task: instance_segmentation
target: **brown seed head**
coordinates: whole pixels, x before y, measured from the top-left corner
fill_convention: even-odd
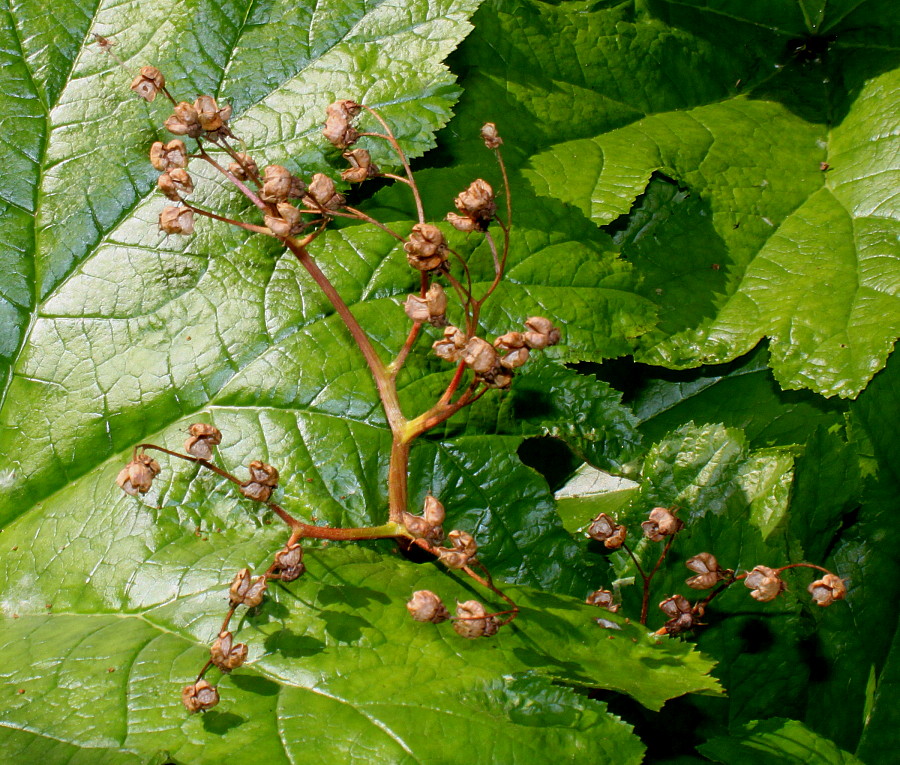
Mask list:
[[[250,155],[246,153],[240,153],[236,156],[241,160],[230,163],[228,169],[234,176],[240,180],[247,180],[249,177],[258,175],[258,167],[256,163]]]
[[[503,140],[499,135],[495,124],[490,122],[483,124],[481,131],[481,136],[484,141],[486,148],[491,149],[496,149],[503,144]]]
[[[273,203],[287,200],[291,190],[291,174],[285,167],[278,165],[269,165],[264,169],[263,186],[260,192],[260,197],[263,201]]]
[[[712,588],[719,581],[724,578],[726,574],[720,567],[715,557],[709,553],[703,552],[687,560],[685,565],[691,570],[697,573],[697,576],[691,577],[686,580],[686,584],[691,588],[700,590]]]
[[[204,131],[199,119],[199,116],[194,106],[186,102],[180,102],[174,108],[174,113],[165,121],[164,126],[168,131],[176,135],[186,135],[193,138],[201,136]]]
[[[180,139],[175,139],[164,145],[162,142],[154,142],[151,147],[150,154],[150,160],[153,167],[162,172],[177,168],[186,168],[188,163],[187,151],[184,143]]]
[[[603,589],[598,589],[590,594],[586,599],[586,603],[590,605],[594,605],[605,609],[614,613],[618,611],[620,606],[614,603],[614,594],[610,591]]]
[[[448,302],[446,294],[441,286],[435,283],[430,286],[424,298],[417,295],[409,295],[404,305],[404,309],[408,317],[414,321],[421,322],[428,322],[436,327],[443,327],[447,325],[446,312]]]
[[[158,189],[168,198],[173,201],[181,201],[182,197],[186,196],[192,192],[194,188],[192,180],[186,169],[176,168],[161,174],[158,180]]]
[[[558,344],[561,338],[560,330],[553,325],[549,320],[543,317],[531,317],[525,321],[526,332],[524,334],[525,344],[532,349],[543,349],[549,346]]]
[[[444,329],[444,335],[442,339],[435,342],[432,347],[436,355],[443,360],[456,363],[455,362],[459,361],[461,354],[467,343],[467,337],[456,327],[451,325]]]
[[[232,583],[229,590],[230,602],[233,607],[242,604],[251,608],[257,606],[262,602],[267,586],[266,576],[262,576],[252,579],[249,570],[245,568],[239,571]]]
[[[413,619],[422,622],[440,623],[448,619],[450,615],[440,598],[433,591],[421,590],[414,592],[406,606]]]
[[[454,204],[461,215],[468,218],[474,222],[476,230],[486,231],[489,222],[493,219],[496,213],[496,205],[494,201],[494,192],[490,185],[482,179],[477,179],[464,191],[455,198]]]
[[[439,525],[443,523],[445,519],[445,508],[439,500],[430,494],[428,494],[425,499],[423,513],[423,518],[429,523],[435,525]]]
[[[498,356],[493,346],[482,338],[472,337],[468,341],[461,355],[461,360],[474,371],[476,375],[486,375],[495,370],[499,363]]]
[[[471,233],[477,230],[481,230],[476,222],[470,218],[464,216],[460,216],[454,213],[448,213],[445,218],[446,221],[457,230],[466,233]]]
[[[447,249],[444,237],[439,228],[431,224],[418,223],[412,229],[409,239],[404,245],[405,250],[409,264],[414,268],[420,271],[431,271],[442,267],[447,258]]]
[[[155,67],[151,66],[145,66],[140,69],[139,73],[131,83],[131,89],[142,98],[151,103],[160,91],[165,87],[165,79],[161,72]]]
[[[346,203],[344,197],[336,192],[334,181],[329,177],[320,173],[316,173],[312,177],[303,200],[307,207],[314,209],[319,208],[329,210],[337,209]]]
[[[227,672],[239,667],[246,661],[248,650],[247,645],[242,643],[233,644],[233,635],[227,631],[222,631],[211,646],[210,657],[213,664],[220,669]]]
[[[751,597],[760,602],[766,602],[774,600],[787,587],[781,579],[777,570],[764,566],[756,566],[744,579],[745,586],[751,589]]]
[[[587,532],[589,537],[597,541],[603,542],[608,549],[617,549],[621,547],[624,542],[627,535],[627,530],[625,526],[617,524],[611,517],[604,513],[602,513],[592,520]]]
[[[828,573],[822,578],[811,583],[807,589],[815,603],[821,607],[825,607],[838,600],[843,600],[846,595],[846,586],[843,580],[833,574]]]
[[[453,625],[455,631],[463,637],[471,639],[496,634],[498,626],[493,616],[487,616],[485,608],[479,601],[471,600],[458,604]]]
[[[194,224],[193,211],[184,207],[178,207],[168,206],[163,209],[159,216],[159,229],[167,234],[180,234],[189,235],[193,233],[194,229]]]
[[[215,100],[212,96],[204,95],[195,100],[194,107],[198,116],[198,120],[204,131],[211,132],[218,131],[225,127],[232,114],[232,107],[229,105],[219,108]]]
[[[675,595],[659,603],[659,608],[667,615],[672,618],[664,624],[664,629],[667,634],[678,634],[692,629],[696,621],[692,605],[689,601],[680,595]]]
[[[664,537],[671,536],[675,534],[684,527],[684,523],[675,517],[674,511],[661,507],[656,507],[650,512],[649,520],[641,524],[644,534],[652,541],[662,541]]]
[[[434,544],[440,544],[444,538],[443,528],[438,524],[431,523],[423,517],[404,512],[402,515],[402,523],[413,537],[419,539],[424,539]]]
[[[326,120],[323,133],[327,140],[338,148],[346,148],[352,145],[359,137],[358,131],[352,126],[351,122],[357,115],[361,108],[358,104],[348,100],[343,100],[332,103],[326,108]]]
[[[121,470],[117,477],[117,485],[128,494],[134,496],[140,493],[146,493],[151,487],[153,479],[162,471],[159,464],[147,454],[143,453],[138,455]]]
[[[190,437],[185,441],[184,446],[186,452],[196,457],[207,460],[212,459],[212,454],[211,447],[219,445],[222,439],[222,435],[220,431],[213,426],[206,423],[193,423],[189,429]]]
[[[194,684],[186,686],[182,692],[182,702],[191,714],[211,709],[219,703],[219,696],[217,690],[206,679],[201,679]]]
[[[350,151],[344,152],[343,156],[348,160],[351,166],[350,168],[342,172],[342,180],[352,183],[359,183],[369,178],[377,176],[380,172],[378,167],[372,162],[369,152],[364,149],[355,149]]]
[[[303,553],[302,546],[298,543],[292,543],[276,553],[274,561],[276,569],[280,572],[280,579],[287,582],[294,581],[305,572],[305,566],[302,561]]]

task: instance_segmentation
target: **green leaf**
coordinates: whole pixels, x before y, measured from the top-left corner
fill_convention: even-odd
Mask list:
[[[884,752],[895,751],[900,743],[898,732],[898,702],[900,702],[900,631],[895,628],[894,639],[890,653],[877,681],[872,707],[866,717],[866,725],[857,752],[858,756],[868,762],[876,762],[878,757]]]
[[[851,754],[841,750],[825,737],[818,735],[799,722],[780,718],[750,723],[737,735],[732,738],[714,739],[698,747],[700,752],[714,761],[728,765],[748,765],[759,762],[761,757],[768,763],[780,765],[861,765],[861,761]]]
[[[664,110],[599,135],[558,144],[533,159],[529,176],[537,190],[576,206],[599,225],[617,222],[621,251],[647,275],[640,293],[652,298],[655,292],[665,318],[656,331],[642,338],[639,360],[674,368],[729,361],[751,349],[763,336],[771,338],[772,364],[779,383],[786,388],[808,387],[826,395],[855,396],[882,365],[900,331],[896,298],[900,281],[897,260],[898,211],[893,195],[900,166],[890,104],[900,86],[900,70],[891,70],[879,52],[841,50],[838,42],[830,63],[806,67],[793,60],[782,76],[760,84],[752,96],[734,96],[684,110]],[[818,102],[813,79],[816,71],[830,83],[830,112]],[[660,172],[673,182],[651,181]]]

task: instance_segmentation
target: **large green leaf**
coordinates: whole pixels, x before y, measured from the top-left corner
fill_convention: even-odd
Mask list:
[[[880,42],[867,49],[855,37],[842,48],[843,31],[852,32],[847,18],[836,26],[827,24],[836,40],[831,56],[816,63],[795,57],[776,78],[762,81],[749,95],[733,95],[689,108],[664,108],[593,137],[559,143],[533,159],[529,176],[537,189],[576,206],[601,226],[617,221],[621,251],[647,275],[641,291],[661,304],[663,322],[641,341],[641,360],[677,368],[728,361],[751,349],[765,335],[771,339],[772,364],[780,384],[787,388],[809,387],[826,395],[855,396],[882,365],[899,333],[898,207],[895,192],[900,165],[894,105],[900,91],[896,57],[884,56]],[[734,56],[716,14],[706,14],[706,33],[715,28],[723,43],[717,54],[722,62]],[[688,24],[678,17],[673,23],[703,32],[703,13]],[[784,44],[783,31],[771,30],[773,44]],[[685,53],[695,51],[699,42],[684,41]],[[820,78],[831,84],[820,98]],[[684,85],[692,91],[699,72]],[[672,181],[652,180],[658,172]],[[660,24],[648,16],[644,26]]]

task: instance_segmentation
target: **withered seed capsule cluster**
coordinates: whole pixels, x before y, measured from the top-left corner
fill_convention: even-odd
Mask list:
[[[162,471],[159,464],[147,454],[139,454],[120,471],[117,477],[117,483],[122,490],[132,496],[150,491],[153,479]]]
[[[403,512],[403,524],[414,537],[425,540],[433,544],[439,544],[444,541],[444,533],[442,525],[445,518],[445,509],[438,499],[429,494],[425,500],[422,515],[414,515],[407,512]]]
[[[251,478],[240,487],[241,493],[248,498],[263,502],[267,502],[271,496],[273,489],[278,486],[279,475],[278,470],[272,466],[258,460],[254,460],[248,465]]]
[[[459,213],[449,213],[445,219],[456,229],[465,233],[487,231],[489,223],[496,216],[496,206],[492,187],[485,180],[477,179],[464,191],[455,198],[454,203]]]

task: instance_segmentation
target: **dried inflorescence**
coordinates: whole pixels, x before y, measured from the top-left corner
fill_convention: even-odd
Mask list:
[[[138,74],[131,83],[131,89],[139,96],[149,102],[153,102],[156,97],[165,87],[165,78],[158,68],[151,66],[145,66],[140,69]]]
[[[295,542],[287,544],[283,549],[276,553],[273,567],[279,579],[284,582],[290,582],[295,580],[301,576],[305,571],[305,565],[302,561],[303,557],[303,550],[301,545]]]
[[[617,523],[611,517],[604,513],[601,513],[593,519],[587,531],[588,536],[594,540],[603,542],[605,547],[609,549],[618,549],[624,544],[627,534],[627,530],[625,526]]]
[[[217,427],[205,423],[194,423],[189,428],[190,437],[184,442],[184,448],[187,453],[199,458],[207,460],[213,459],[212,448],[219,445],[222,440],[222,435]]]
[[[730,578],[733,572],[729,570],[725,570],[720,567],[716,558],[712,554],[704,552],[689,558],[685,564],[690,570],[696,572],[696,576],[687,579],[686,583],[690,588],[700,590],[713,588],[720,581]]]
[[[677,594],[659,603],[659,607],[670,619],[665,624],[663,628],[666,634],[674,635],[691,630],[696,622],[696,616],[691,603],[681,595]]]
[[[247,568],[240,570],[230,585],[229,592],[230,603],[233,608],[243,604],[249,608],[257,607],[263,600],[267,587],[267,579],[264,574],[254,579]]]
[[[441,269],[446,263],[448,250],[443,234],[437,226],[431,224],[419,223],[413,226],[408,241],[403,245],[409,264],[417,270],[427,272]]]
[[[482,232],[487,231],[490,221],[494,219],[497,210],[492,187],[482,179],[477,179],[464,191],[455,198],[454,202],[459,214],[449,213],[445,219],[457,230],[468,233],[477,231]]]
[[[230,671],[239,667],[245,662],[248,654],[248,646],[243,643],[233,643],[233,636],[231,632],[223,630],[212,644],[210,651],[210,659],[215,666],[224,671]]]
[[[808,590],[814,602],[821,607],[825,607],[833,603],[838,600],[843,600],[846,595],[846,586],[844,581],[837,576],[829,573],[825,575],[820,579],[813,582],[809,585]]]
[[[193,233],[194,229],[194,214],[192,210],[184,207],[178,207],[168,206],[163,209],[159,216],[159,229],[168,234],[183,234],[188,235]]]
[[[427,590],[414,591],[406,606],[413,619],[420,622],[440,623],[450,618],[450,614],[439,597],[434,592]]]
[[[425,500],[422,515],[417,516],[407,512],[403,512],[403,524],[414,538],[423,539],[433,544],[441,544],[444,540],[444,533],[442,525],[445,519],[445,509],[441,502],[429,493]]]
[[[162,471],[158,462],[146,454],[138,454],[119,473],[117,477],[117,483],[122,490],[131,496],[148,492],[151,487],[153,479]]]
[[[208,710],[219,704],[219,695],[216,689],[209,682],[204,679],[200,679],[196,683],[186,686],[182,691],[182,702],[189,712],[194,713]]]
[[[165,121],[164,126],[169,132],[175,135],[196,138],[203,136],[213,139],[223,136],[231,136],[227,124],[232,114],[232,108],[229,104],[220,108],[212,96],[204,95],[197,98],[193,105],[184,101],[176,104],[172,115]]]
[[[404,306],[405,312],[410,319],[416,322],[427,322],[436,327],[443,327],[447,325],[446,312],[448,304],[448,298],[442,287],[434,282],[429,288],[424,297],[412,294],[408,296]]]
[[[163,172],[174,169],[182,169],[187,167],[188,163],[188,154],[185,144],[180,140],[176,139],[164,144],[158,141],[152,144],[150,152],[150,160],[153,167],[158,171]]]
[[[338,148],[346,149],[359,139],[359,132],[352,126],[352,120],[360,113],[362,106],[350,100],[339,100],[326,107],[327,116],[323,133],[328,141]]]
[[[585,601],[588,605],[594,605],[614,613],[619,610],[620,604],[614,603],[614,593],[608,590],[602,589],[598,589],[588,595]]]
[[[478,547],[474,537],[465,531],[453,530],[447,535],[452,547],[448,548],[444,547],[436,548],[440,562],[453,569],[460,569],[468,565],[477,555]]]
[[[747,574],[743,584],[751,590],[750,596],[760,602],[766,602],[774,600],[778,595],[786,589],[786,585],[781,579],[779,570],[760,565]]]
[[[273,489],[278,486],[279,474],[277,469],[270,465],[258,460],[254,460],[249,465],[250,479],[243,484],[240,488],[241,493],[248,498],[262,502],[266,502],[270,499]]]
[[[372,162],[370,154],[366,149],[354,149],[349,151],[344,152],[343,156],[347,159],[351,167],[341,172],[341,177],[345,182],[354,183],[360,183],[365,180],[378,176],[380,172],[379,168]]]
[[[463,637],[470,639],[481,637],[488,637],[497,633],[499,625],[495,617],[488,614],[483,604],[475,600],[470,600],[462,603],[458,603],[453,623],[454,630]]]
[[[648,520],[641,524],[642,529],[646,537],[653,541],[662,541],[665,537],[675,535],[684,527],[684,523],[673,515],[677,510],[670,508],[656,507],[651,512]]]

